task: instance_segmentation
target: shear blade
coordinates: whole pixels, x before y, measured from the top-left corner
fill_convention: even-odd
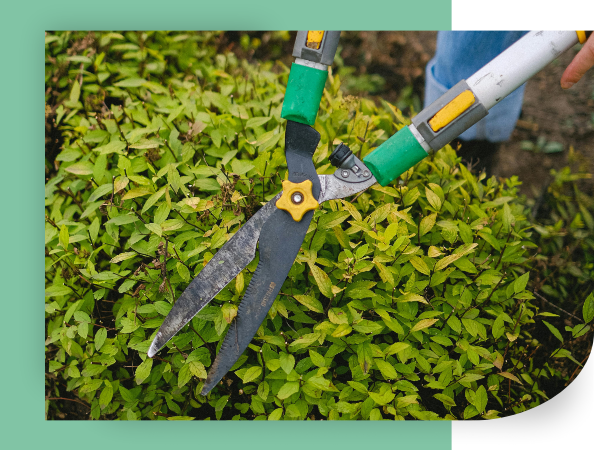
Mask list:
[[[279,211],[274,204],[281,195],[277,195],[252,216],[249,220],[213,257],[197,276],[192,281],[176,302],[159,329],[148,351],[148,356],[152,357],[184,326],[254,259],[256,251],[256,246],[262,226],[274,211]]]

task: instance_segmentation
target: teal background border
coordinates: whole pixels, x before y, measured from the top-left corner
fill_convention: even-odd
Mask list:
[[[245,449],[282,447],[288,450],[311,448],[363,449],[378,446],[397,449],[442,450],[451,449],[451,422],[323,422],[311,423],[189,422],[185,423],[49,422],[44,421],[43,294],[43,185],[42,181],[44,136],[43,117],[43,31],[48,30],[207,29],[244,30],[313,28],[359,30],[438,30],[451,28],[451,0],[430,0],[426,2],[383,0],[368,2],[352,0],[334,3],[323,0],[308,0],[292,3],[270,0],[219,0],[211,2],[196,0],[145,1],[109,0],[90,2],[70,0],[13,2],[3,5],[2,50],[0,112],[1,142],[4,160],[1,177],[4,196],[0,224],[5,252],[1,261],[2,291],[2,350],[3,366],[0,372],[3,393],[0,411],[4,442],[7,448],[60,448],[85,445],[86,449],[115,448],[155,448],[239,446]]]

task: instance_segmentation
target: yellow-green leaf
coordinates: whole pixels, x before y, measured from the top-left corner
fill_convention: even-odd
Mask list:
[[[416,270],[426,275],[430,275],[430,270],[426,263],[425,264],[424,260],[417,256],[413,256],[415,257],[411,258],[410,262]]]
[[[94,166],[91,162],[87,161],[83,161],[74,164],[66,168],[65,171],[78,175],[89,175],[93,174]]]
[[[118,263],[132,258],[136,256],[138,254],[135,252],[126,252],[118,255],[114,257],[110,260],[110,263]]]
[[[207,373],[204,365],[199,361],[191,361],[187,364],[189,364],[189,369],[192,375],[198,377],[196,378],[205,379],[207,378]]]
[[[498,374],[504,377],[514,381],[520,384],[522,384],[522,383],[516,376],[509,372],[499,372]]]
[[[258,378],[262,373],[262,368],[259,366],[253,366],[249,368],[248,368],[244,374],[242,381],[245,384],[250,382]]]
[[[152,189],[150,187],[146,186],[139,186],[128,191],[122,198],[122,200],[126,200],[152,194],[154,193]]]
[[[421,238],[428,233],[432,229],[435,224],[437,216],[437,215],[438,214],[434,213],[427,216],[422,219],[419,225],[419,231]]]
[[[305,306],[312,311],[320,313],[323,313],[323,306],[318,300],[311,296],[305,295],[295,295],[294,298],[300,303]]]
[[[310,270],[314,278],[321,293],[325,296],[329,298],[333,297],[331,280],[325,272],[313,263],[309,262]]]
[[[348,324],[341,324],[332,332],[332,337],[341,337],[351,333],[352,329],[352,327]]]
[[[423,319],[418,322],[411,330],[411,332],[413,332],[421,330],[427,328],[431,326],[439,320],[440,319]]]

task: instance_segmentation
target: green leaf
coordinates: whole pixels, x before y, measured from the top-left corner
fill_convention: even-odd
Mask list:
[[[190,381],[192,377],[192,373],[190,369],[190,363],[187,363],[183,365],[179,371],[178,376],[178,380],[177,384],[179,388],[183,387],[184,386]]]
[[[287,374],[289,374],[293,369],[295,364],[295,360],[294,356],[290,354],[283,353],[281,354],[280,355],[280,362],[282,370]]]
[[[509,372],[499,372],[498,375],[502,376],[516,382],[520,384],[522,384],[522,383],[516,376]]]
[[[259,366],[255,366],[248,368],[244,375],[241,381],[245,384],[255,380],[256,379],[262,374],[262,368]]]
[[[437,215],[438,214],[434,213],[427,216],[422,219],[419,225],[419,232],[422,239],[427,233],[432,229],[435,224],[437,216]]]
[[[92,243],[95,243],[97,239],[100,226],[100,221],[98,217],[96,217],[93,221],[88,230]]]
[[[478,415],[478,412],[475,406],[473,405],[468,405],[465,409],[463,413],[463,419],[467,420]]]
[[[395,380],[398,376],[398,375],[395,369],[391,364],[386,361],[378,358],[374,360],[377,367],[381,373],[384,378],[391,380]]]
[[[514,285],[514,293],[518,293],[522,291],[526,288],[529,278],[529,272],[527,272],[515,280]]]
[[[332,284],[330,279],[328,275],[321,269],[313,263],[309,262],[310,270],[321,293],[325,296],[329,298],[333,297],[332,288]]]
[[[418,187],[415,187],[409,191],[405,194],[403,198],[403,202],[405,206],[409,206],[415,202],[420,197],[420,193]]]
[[[233,173],[234,173],[238,175],[243,175],[250,171],[254,169],[254,165],[251,161],[245,160],[239,160],[235,159],[231,161],[231,166]]]
[[[85,377],[93,377],[99,375],[106,370],[106,367],[102,365],[96,364],[90,364],[82,370],[81,375]]]
[[[321,303],[315,298],[311,296],[303,295],[295,295],[294,297],[297,301],[305,306],[310,310],[319,313],[323,313],[323,307]]]
[[[429,327],[436,323],[439,319],[425,319],[421,320],[412,327],[411,332],[415,332]]]
[[[112,183],[108,183],[102,185],[95,189],[88,199],[87,203],[91,203],[110,192],[112,192],[113,188],[113,187]]]
[[[282,400],[283,400],[298,392],[299,390],[299,382],[286,382],[281,388],[277,394],[277,397]]]
[[[128,78],[115,83],[115,86],[122,87],[141,87],[145,83],[148,81],[142,78]]]
[[[153,233],[159,236],[160,238],[162,235],[162,229],[160,225],[155,223],[147,223],[149,224],[145,224],[145,227]]]
[[[264,125],[266,123],[273,117],[270,116],[268,117],[257,117],[248,119],[245,124],[246,128],[253,128]]]
[[[452,407],[452,406],[456,406],[456,404],[454,400],[450,397],[444,394],[439,393],[432,396],[442,402],[444,405]]]
[[[476,392],[474,405],[480,414],[482,414],[485,410],[488,400],[488,398],[486,390],[483,386],[479,386],[479,387]]]
[[[229,399],[229,395],[225,395],[225,396],[220,397],[218,401],[216,402],[215,407],[215,411],[222,411],[227,403]]]
[[[54,297],[72,294],[73,291],[68,287],[64,286],[53,285],[45,289],[45,297]]]
[[[493,335],[495,339],[499,339],[504,333],[504,320],[500,317],[502,316],[498,316],[494,321],[492,328],[492,335]]]
[[[309,352],[310,358],[314,365],[318,367],[326,367],[326,361],[324,357],[316,351],[311,349]]]
[[[65,171],[78,175],[91,175],[94,170],[94,166],[91,162],[87,161],[83,161],[74,164],[66,168]]]
[[[434,193],[433,191],[426,187],[425,189],[426,197],[429,202],[435,211],[439,211],[442,205],[442,201],[439,196]]]
[[[269,421],[274,420],[280,420],[280,417],[281,419],[283,413],[283,409],[281,408],[276,408],[270,413],[268,419]]]
[[[75,104],[79,99],[80,95],[81,87],[78,81],[76,79],[73,83],[73,84],[72,88],[70,92],[69,100],[71,104]]]
[[[93,150],[101,155],[105,155],[114,153],[123,154],[122,150],[126,148],[126,144],[119,140],[114,140],[105,145],[96,148]]]
[[[453,331],[454,331],[458,334],[460,334],[462,327],[460,320],[455,316],[451,316],[448,320],[447,323]]]
[[[69,233],[68,229],[66,225],[62,225],[59,234],[59,242],[63,249],[67,250],[69,242]]]
[[[102,391],[100,395],[99,400],[100,407],[102,410],[106,408],[110,403],[112,399],[113,395],[113,388],[111,384],[107,383],[105,388]]]
[[[138,254],[135,252],[126,252],[118,255],[114,257],[110,260],[110,263],[118,263],[132,258],[136,256]]]
[[[152,189],[150,187],[146,186],[139,186],[128,191],[122,198],[123,201],[143,196],[152,194],[154,193]]]
[[[262,399],[266,401],[267,397],[269,393],[270,389],[268,382],[264,381],[263,380],[258,387],[257,391],[257,395]]]
[[[141,212],[143,213],[153,206],[165,193],[165,189],[160,189],[151,195],[146,201],[143,207]]]
[[[146,358],[146,360],[139,365],[136,369],[135,374],[135,381],[138,385],[142,383],[147,379],[150,374],[152,367],[153,362],[152,358]]]
[[[395,394],[390,390],[387,390],[382,393],[369,392],[369,396],[379,405],[385,405],[389,403],[395,398]]]
[[[585,323],[589,323],[594,317],[594,295],[593,291],[592,291],[585,300],[582,311],[583,317]]]
[[[196,361],[191,361],[187,363],[189,366],[190,373],[194,376],[200,379],[206,379],[207,377],[207,373],[204,365],[199,361],[195,360]]]
[[[549,323],[545,321],[542,321],[548,328],[553,335],[562,343],[564,342],[564,340],[559,330]]]
[[[422,274],[428,275],[430,274],[430,270],[426,263],[424,262],[422,258],[416,256],[410,259],[410,261],[411,265]]]
[[[344,323],[339,325],[338,326],[334,331],[333,330],[332,337],[342,337],[347,335],[351,333],[352,332],[352,328],[353,327],[348,324]]]
[[[511,209],[508,203],[508,202],[504,204],[503,209],[502,217],[503,223],[503,228],[506,233],[508,233],[510,229],[510,228],[515,222],[515,218],[511,211]]]
[[[397,342],[393,344],[386,348],[385,352],[386,356],[393,355],[401,352],[405,350],[410,347],[410,344],[403,342]]]
[[[95,348],[98,352],[103,346],[106,340],[107,336],[107,332],[106,328],[100,328],[96,333],[94,339]]]

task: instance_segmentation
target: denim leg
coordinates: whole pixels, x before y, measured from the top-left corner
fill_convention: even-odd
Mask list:
[[[527,32],[519,31],[439,31],[437,39],[437,49],[434,58],[427,64],[425,79],[425,106],[429,105],[460,80],[469,78],[474,73],[523,36]],[[522,85],[490,110],[488,115],[460,136],[464,140],[486,140],[492,142],[501,142],[509,139],[520,113],[525,86]]]

